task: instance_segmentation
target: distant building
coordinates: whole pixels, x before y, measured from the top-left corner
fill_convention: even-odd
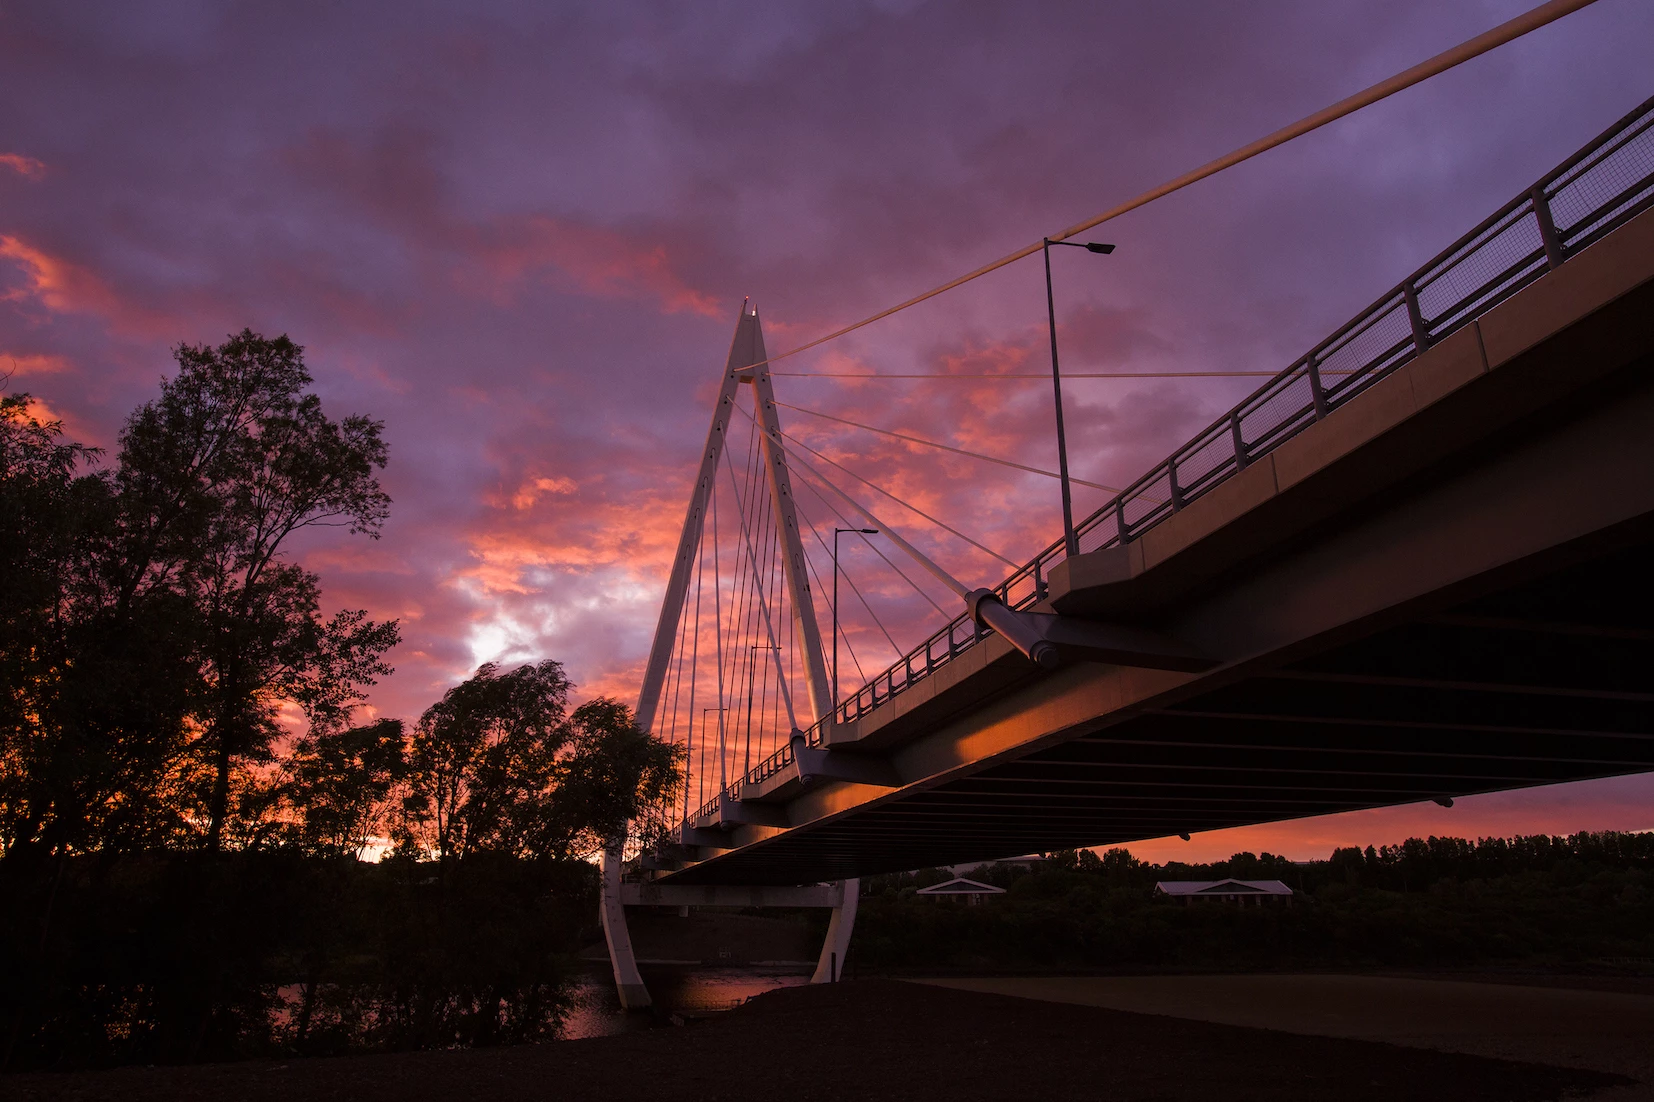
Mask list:
[[[1249,900],[1255,905],[1261,905],[1265,900],[1282,902],[1290,906],[1294,892],[1281,880],[1249,880],[1226,879],[1214,881],[1157,881],[1155,894],[1181,900],[1186,906],[1198,900],[1216,900],[1244,904]]]
[[[1029,855],[985,862],[977,861],[941,867],[946,871],[958,876],[973,871],[992,869],[996,867],[1014,869],[1020,869],[1024,871],[1035,871],[1050,859],[1041,854]]]
[[[917,890],[917,895],[935,898],[947,898],[957,900],[969,905],[979,904],[986,897],[1005,893],[1005,889],[962,877],[957,877],[948,881]]]
[[[1032,871],[1040,865],[1048,862],[1049,858],[1043,854],[1036,853],[1018,857],[1002,859],[996,864],[1011,866],[1019,866]]]

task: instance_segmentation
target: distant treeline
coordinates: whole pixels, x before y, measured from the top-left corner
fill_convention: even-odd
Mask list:
[[[298,535],[325,526],[376,539],[391,507],[377,476],[389,458],[381,423],[357,414],[336,420],[325,414],[297,344],[244,331],[218,346],[178,346],[176,372],[124,422],[113,457],[74,441],[28,394],[0,394],[0,1068],[210,1059],[253,1053],[479,1044],[535,1038],[554,1028],[566,999],[564,963],[596,909],[589,855],[629,819],[658,830],[663,799],[679,785],[678,751],[637,729],[626,706],[601,698],[571,707],[572,686],[555,660],[505,670],[485,664],[409,723],[391,717],[356,721],[367,690],[388,673],[399,626],[350,608],[324,614],[320,579],[290,555]],[[375,850],[393,858],[375,866],[360,859]]]
[[[1212,864],[1145,864],[1124,850],[1061,852],[1032,867],[990,863],[964,875],[1008,890],[975,906],[915,894],[917,889],[953,876],[940,869],[870,879],[851,951],[852,968],[864,970],[1223,970],[1320,968],[1520,966],[1654,969],[1654,833],[1601,832],[1552,837],[1411,839],[1397,846],[1337,849],[1329,860],[1297,863],[1275,855],[1243,853]],[[1187,907],[1152,894],[1156,880],[1215,879],[1281,879],[1296,891],[1293,905],[1241,906],[1207,902]]]

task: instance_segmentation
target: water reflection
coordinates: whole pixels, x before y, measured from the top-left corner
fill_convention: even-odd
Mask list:
[[[805,965],[747,966],[721,968],[710,966],[644,966],[640,969],[656,1005],[653,1013],[627,1013],[620,1007],[607,963],[592,966],[576,982],[576,1008],[565,1020],[562,1035],[568,1039],[603,1036],[651,1028],[671,1014],[687,1015],[726,1010],[755,995],[777,988],[807,983],[812,969]]]

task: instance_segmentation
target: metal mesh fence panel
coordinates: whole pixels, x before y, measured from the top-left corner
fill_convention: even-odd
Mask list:
[[[1317,353],[1322,381],[1331,402],[1337,404],[1363,389],[1378,376],[1414,355],[1412,328],[1404,300],[1398,292],[1382,302]]]
[[[1082,553],[1093,551],[1115,545],[1121,541],[1119,529],[1118,511],[1114,502],[1112,502],[1077,526],[1077,536]]]
[[[1234,440],[1227,420],[1206,433],[1191,447],[1179,453],[1176,459],[1176,480],[1181,495],[1187,497],[1204,492],[1236,470]]]
[[[1493,223],[1444,257],[1434,268],[1415,281],[1420,308],[1433,336],[1448,333],[1464,320],[1482,312],[1488,303],[1503,298],[1548,269],[1539,223],[1527,202],[1498,217]]]
[[[1242,432],[1251,453],[1266,450],[1279,440],[1297,431],[1315,419],[1314,400],[1307,371],[1302,371],[1271,382],[1264,392],[1254,396],[1256,403],[1243,403],[1239,410]]]
[[[1122,501],[1128,531],[1135,532],[1155,520],[1171,512],[1171,487],[1168,473],[1161,468],[1153,478],[1127,496]]]
[[[1579,246],[1647,204],[1654,195],[1654,109],[1650,109],[1588,156],[1560,174],[1545,187],[1555,225],[1565,244]]]

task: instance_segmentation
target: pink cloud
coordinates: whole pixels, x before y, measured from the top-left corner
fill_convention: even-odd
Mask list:
[[[450,285],[507,304],[536,278],[554,273],[568,290],[601,298],[640,298],[653,301],[666,313],[722,317],[719,299],[691,285],[683,273],[684,257],[656,231],[619,229],[576,218],[535,212],[469,217],[461,212],[445,175],[435,137],[424,131],[395,125],[362,142],[322,129],[286,151],[283,158],[301,180],[323,193],[338,197],[402,237],[430,265],[446,265]]]
[[[38,180],[43,178],[46,172],[46,165],[41,161],[32,157],[13,153],[0,153],[0,166],[31,180]]]
[[[539,476],[525,480],[511,496],[509,501],[510,507],[518,511],[530,510],[545,495],[566,495],[575,492],[577,486],[572,479],[565,476],[548,477]]]
[[[93,316],[120,332],[150,340],[177,332],[181,323],[175,318],[139,305],[115,291],[104,277],[90,267],[32,244],[17,236],[0,234],[0,260],[8,260],[21,278],[20,284],[0,293],[0,300],[35,304],[54,314]]]
[[[74,370],[74,366],[68,358],[62,355],[49,353],[18,353],[0,352],[0,375],[9,375],[17,377],[52,375]]]
[[[50,310],[61,313],[108,313],[117,306],[115,297],[96,275],[85,269],[11,235],[0,235],[0,258],[11,260],[22,276],[25,285],[6,292],[4,298],[15,301],[32,298]]]
[[[686,313],[720,319],[726,311],[718,299],[690,286],[678,272],[678,264],[664,243],[638,241],[634,235],[534,214],[491,227],[487,234],[477,234],[472,257],[498,288],[520,286],[527,277],[548,266],[557,270],[582,293],[607,298],[640,297],[654,300],[667,314]],[[468,267],[457,274],[463,280],[473,269]]]

